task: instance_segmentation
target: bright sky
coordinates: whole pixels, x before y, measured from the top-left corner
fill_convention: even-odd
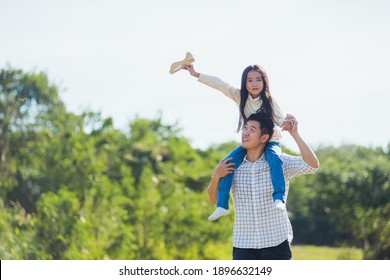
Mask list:
[[[0,0],[0,68],[8,63],[15,68],[48,72],[50,80],[60,86],[60,95],[69,110],[77,113],[89,109],[113,117],[115,126],[124,130],[136,116],[154,119],[161,115],[165,124],[176,124],[183,129],[182,135],[190,139],[193,146],[201,148],[241,138],[235,133],[238,117],[238,109],[234,103],[218,92],[198,82],[185,71],[169,74],[170,63],[183,59],[186,52],[191,51],[195,58],[194,66],[197,71],[216,76],[239,88],[242,71],[250,64],[262,64],[268,72],[271,92],[286,113],[293,113],[298,119],[302,136],[314,148],[324,145],[352,144],[387,147],[390,141],[390,0],[329,0],[325,1],[299,0],[198,0],[194,1],[172,0],[97,0],[93,1],[79,0]],[[285,131],[282,145],[296,151],[296,145]]]

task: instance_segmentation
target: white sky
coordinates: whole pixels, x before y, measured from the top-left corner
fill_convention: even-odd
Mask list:
[[[137,116],[154,119],[161,113],[164,124],[172,124],[177,122],[194,147],[202,148],[240,138],[235,132],[238,118],[238,110],[235,104],[218,92],[198,82],[184,70],[172,75],[168,72],[172,62],[183,59],[186,52],[191,51],[195,58],[194,68],[198,71],[217,76],[239,88],[242,70],[250,64],[262,64],[269,74],[271,92],[286,113],[292,113],[298,118],[301,134],[313,148],[323,145],[353,144],[386,147],[390,142],[390,1],[370,0],[365,1],[353,0],[316,1],[304,0],[214,0],[185,1],[181,0],[127,0],[98,0],[93,1],[73,0],[0,0],[0,68],[9,63],[12,67],[47,72],[50,80],[61,86],[60,95],[69,110],[77,113],[89,109],[113,117],[115,126],[123,129]],[[285,132],[283,144],[296,151],[296,146],[289,135]]]

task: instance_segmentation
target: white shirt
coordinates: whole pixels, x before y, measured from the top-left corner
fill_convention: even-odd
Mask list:
[[[273,190],[269,166],[263,154],[256,162],[252,163],[244,159],[243,163],[235,170],[232,190],[235,213],[235,220],[233,234],[233,247],[244,248],[258,249],[277,246],[286,240],[292,241],[292,227],[286,210],[282,211],[275,209],[272,196]],[[281,156],[284,172],[286,184],[286,202],[289,188],[289,180],[293,177],[305,174],[314,173],[317,169],[309,166],[300,156],[292,156],[283,153]]]

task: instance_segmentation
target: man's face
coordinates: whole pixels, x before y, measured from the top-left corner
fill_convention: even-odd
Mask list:
[[[267,141],[268,137],[262,137],[260,127],[260,122],[251,120],[247,122],[242,131],[242,147],[246,149],[256,148]]]

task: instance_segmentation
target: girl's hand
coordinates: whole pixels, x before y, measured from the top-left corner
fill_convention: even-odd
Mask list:
[[[195,76],[193,77],[199,78],[200,73],[196,72],[192,64],[188,64],[190,65],[182,65],[181,69],[183,69],[189,71],[189,73],[192,75],[190,76]]]
[[[218,178],[220,178],[224,177],[229,174],[233,173],[235,163],[227,163],[233,158],[228,158],[226,159],[221,161],[216,168],[213,173],[212,177],[220,179]]]

